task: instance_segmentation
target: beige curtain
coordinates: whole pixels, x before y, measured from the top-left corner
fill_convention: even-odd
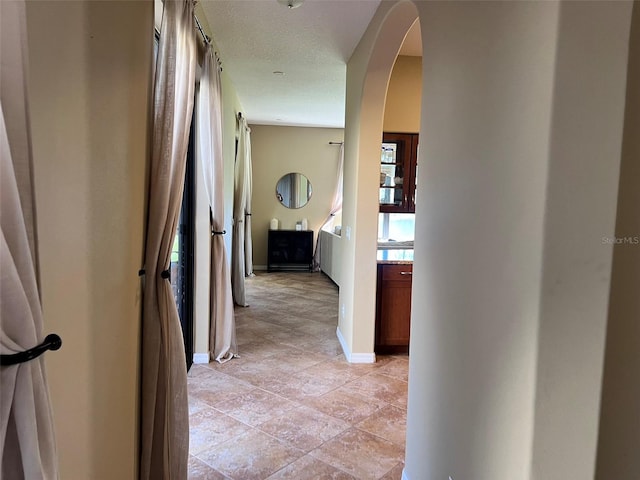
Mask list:
[[[251,205],[252,201],[252,170],[250,129],[247,127],[245,122],[246,133],[245,138],[244,156],[245,180],[246,184],[245,189],[245,233],[244,237],[245,245],[244,251],[245,261],[245,276],[249,277],[254,276],[253,264],[252,241],[252,209]]]
[[[250,130],[244,117],[239,116],[238,121],[239,126],[238,147],[235,165],[235,185],[234,192],[232,252],[232,290],[235,303],[241,306],[247,306],[245,294],[245,276],[252,275],[253,268],[247,269],[247,264],[252,261],[250,210],[251,197],[251,163]],[[245,255],[249,252],[249,258]]]
[[[189,435],[186,366],[182,332],[169,278],[170,256],[178,220],[183,192],[186,159],[195,85],[196,47],[192,0],[165,0],[157,58],[154,90],[153,137],[148,194],[148,212],[145,255],[145,278],[142,337],[141,437],[140,476],[143,480],[187,479],[187,471]]]
[[[327,225],[342,208],[343,200],[343,181],[344,159],[344,143],[342,143],[340,147],[339,158],[336,179],[335,189],[329,214],[326,218],[318,232],[313,261],[314,271],[320,271],[321,251],[320,234],[325,225]]]
[[[235,323],[230,274],[223,234],[224,222],[224,186],[222,140],[222,101],[220,69],[211,46],[206,45],[198,98],[197,118],[198,154],[203,167],[204,181],[210,205],[212,228],[211,252],[210,333],[209,349],[211,358],[221,363],[231,359],[237,354]]]
[[[38,281],[37,242],[33,186],[30,130],[26,84],[27,49],[24,3],[19,1],[0,2],[0,353],[13,354],[35,347],[43,341],[43,322]],[[12,479],[57,479],[58,471],[52,417],[43,356],[28,362],[0,368],[0,478]]]

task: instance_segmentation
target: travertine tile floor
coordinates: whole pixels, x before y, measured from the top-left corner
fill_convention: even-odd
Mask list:
[[[248,308],[236,308],[236,323],[240,357],[223,364],[194,365],[189,372],[190,442],[189,478],[193,480],[240,480],[401,479],[403,465],[406,417],[408,356],[379,356],[376,364],[356,365],[346,362],[336,336],[338,313],[338,288],[321,273],[277,273],[260,273],[246,281]]]

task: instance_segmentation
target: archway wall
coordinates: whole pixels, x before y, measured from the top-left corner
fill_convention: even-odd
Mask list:
[[[540,310],[532,478],[594,478],[609,298],[611,288],[613,245],[605,239],[614,239],[621,162],[632,2],[567,2],[560,3],[555,66],[552,127],[548,159],[549,170],[546,200],[543,271]]]
[[[499,479],[526,478],[594,478],[612,247],[601,239],[614,236],[621,150],[631,2],[417,2],[423,36],[423,95],[419,183],[421,204],[417,208],[407,444],[405,478]]]
[[[358,359],[373,358],[375,292],[376,192],[377,162],[386,84],[401,40],[418,10],[423,37],[423,91],[419,182],[421,203],[417,205],[405,479],[440,478],[508,479],[519,478],[594,478],[613,247],[602,238],[615,238],[632,2],[415,2],[383,2],[347,67],[347,86],[345,189],[342,256],[346,274],[340,292],[341,316],[339,326],[347,350]]]
[[[349,61],[347,67],[343,223],[341,246],[342,250],[343,270],[340,292],[340,306],[339,329],[346,352],[355,363],[373,361],[376,278],[376,250],[378,207],[378,187],[380,147],[386,90],[395,59],[407,32],[418,16],[413,2],[405,1],[385,1],[381,3],[368,28]]]
[[[558,4],[549,2],[418,2],[423,40],[423,93],[419,179],[420,203],[417,207],[410,362],[410,377],[406,464],[406,478],[528,479],[532,456],[539,310],[544,239],[543,234],[553,94]]]
[[[609,319],[607,327],[606,347],[596,475],[597,480],[624,478],[640,478],[640,458],[637,451],[640,444],[640,423],[635,421],[640,403],[640,384],[638,377],[640,366],[640,298],[637,291],[640,284],[640,173],[640,128],[640,2],[635,2],[631,29],[625,121],[616,224],[616,237],[621,242],[614,246],[611,291],[609,302]]]

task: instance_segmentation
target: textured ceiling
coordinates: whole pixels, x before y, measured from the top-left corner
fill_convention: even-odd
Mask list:
[[[274,0],[202,0],[197,4],[196,13],[208,32],[212,35],[221,55],[225,71],[232,80],[249,123],[261,124],[337,127],[344,127],[346,64],[379,5],[380,0],[306,0],[299,8],[289,9]],[[418,56],[422,55],[420,25],[417,21],[407,35],[400,54]],[[285,72],[276,76],[275,71]]]
[[[223,67],[235,86],[246,117],[251,124],[264,124],[337,127],[344,127],[346,64],[377,8],[381,0],[306,0],[299,8],[289,9],[274,0],[200,0],[197,11],[204,12],[203,23],[208,24],[223,61]],[[273,71],[282,71],[285,75],[275,75]]]

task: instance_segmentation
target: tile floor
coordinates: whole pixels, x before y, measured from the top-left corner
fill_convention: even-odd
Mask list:
[[[379,356],[376,364],[356,365],[346,362],[336,336],[338,308],[338,289],[323,273],[277,273],[260,273],[246,281],[248,308],[236,308],[237,337],[241,356],[224,364],[193,365],[189,373],[190,445],[189,478],[193,480],[370,479],[392,480],[401,479],[403,469],[406,417],[408,356]]]

